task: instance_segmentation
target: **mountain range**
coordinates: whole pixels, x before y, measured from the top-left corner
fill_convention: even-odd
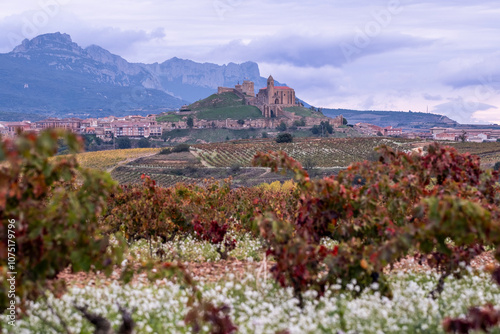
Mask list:
[[[202,63],[176,58],[172,58],[162,63],[147,64],[130,62],[94,44],[84,48],[73,42],[70,36],[59,32],[37,36],[30,40],[26,39],[10,53],[0,54],[0,121],[2,112],[6,114],[20,113],[32,116],[36,115],[66,117],[96,117],[110,115],[159,113],[163,111],[176,109],[183,105],[196,101],[216,92],[218,86],[233,86],[245,78],[254,81],[256,87],[266,87],[266,78],[260,76],[258,65],[252,61],[240,64],[230,63],[226,65]]]

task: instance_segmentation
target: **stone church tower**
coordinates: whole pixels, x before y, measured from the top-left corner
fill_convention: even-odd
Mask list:
[[[268,99],[267,104],[272,104],[275,102],[273,101],[274,95],[274,78],[270,75],[267,81],[267,95]]]
[[[267,80],[267,87],[260,89],[257,95],[255,95],[254,88],[254,83],[248,80],[244,80],[243,85],[238,84],[234,88],[218,87],[218,94],[229,92],[232,92],[245,100],[247,104],[256,106],[261,110],[263,117],[270,118],[281,117],[284,113],[284,108],[289,107],[297,106],[294,89],[287,86],[275,86],[274,78],[270,75]]]

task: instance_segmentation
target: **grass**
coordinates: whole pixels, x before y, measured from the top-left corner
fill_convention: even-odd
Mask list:
[[[317,117],[315,118],[325,117],[321,113],[312,111],[310,109],[303,107],[297,106],[295,107],[288,107],[283,109],[286,111],[288,111],[294,113],[299,116],[306,117]]]
[[[196,102],[188,106],[190,110],[196,111],[234,106],[244,105],[243,100],[233,93],[227,92],[228,93],[217,94],[213,94],[206,98],[202,100]]]
[[[235,120],[252,118],[250,119],[263,118],[262,114],[258,108],[254,106],[247,106],[242,99],[233,93],[223,93],[221,94],[214,94],[200,101],[194,103],[189,106],[191,110],[196,112],[196,116],[198,119],[213,120],[220,120],[231,119]]]
[[[252,119],[263,118],[261,111],[257,107],[253,106],[243,105],[237,106],[231,106],[204,110],[200,111],[196,114],[197,118],[201,119],[212,120],[224,120],[228,118],[233,120],[246,119]]]
[[[184,115],[180,115],[171,113],[172,114],[168,114],[157,117],[156,120],[159,122],[175,122],[182,121],[183,117],[185,117]]]

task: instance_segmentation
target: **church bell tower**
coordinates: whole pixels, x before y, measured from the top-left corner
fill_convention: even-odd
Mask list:
[[[270,75],[267,81],[268,104],[273,104],[274,102],[273,98],[274,96],[274,80],[272,76],[273,75]]]

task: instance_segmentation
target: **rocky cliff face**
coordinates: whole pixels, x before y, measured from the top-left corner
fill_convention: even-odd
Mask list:
[[[150,110],[156,108],[177,108],[185,103],[196,101],[216,92],[218,86],[227,86],[231,87],[245,79],[254,81],[257,87],[265,86],[266,80],[260,76],[258,65],[252,62],[237,64],[220,65],[173,58],[159,64],[130,63],[121,57],[95,45],[84,48],[73,42],[68,34],[55,33],[37,36],[31,40],[25,40],[11,52],[7,54],[0,54],[0,71],[1,90],[0,108],[13,111],[25,108],[59,113],[63,110],[69,111],[78,110],[111,109],[116,106],[114,102],[110,104],[110,99],[122,101],[120,108],[138,110]]]

